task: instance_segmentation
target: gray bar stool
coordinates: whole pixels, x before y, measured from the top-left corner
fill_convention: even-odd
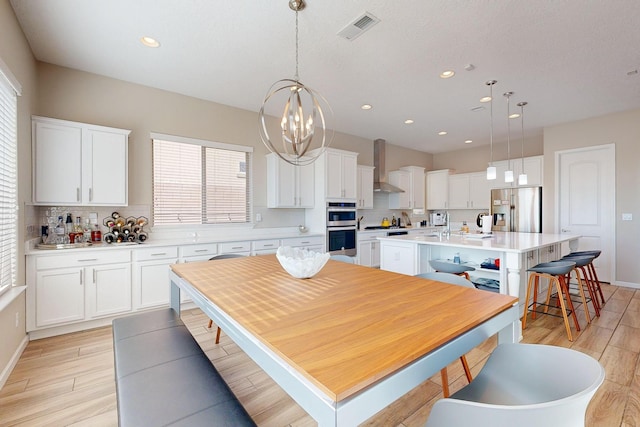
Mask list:
[[[600,302],[599,302],[595,285],[588,270],[588,267],[592,262],[595,257],[590,255],[576,256],[568,255],[560,259],[564,261],[572,261],[576,263],[576,268],[574,269],[578,281],[578,285],[581,286],[580,276],[580,270],[582,273],[582,277],[587,286],[587,288],[589,295],[587,302],[591,302],[597,317],[600,317]],[[570,277],[567,277],[567,283],[570,288]],[[588,316],[586,320],[589,320]]]
[[[587,269],[590,275],[590,279],[596,292],[600,296],[600,301],[599,306],[602,307],[605,303],[605,299],[601,287],[600,282],[597,275],[594,263],[590,262]],[[599,257],[601,253],[601,250],[589,250],[585,251],[578,251],[572,252],[565,257],[578,256],[583,256],[585,255],[590,256],[594,256],[594,259]]]
[[[449,262],[442,261],[438,260],[430,260],[429,263],[432,268],[437,272],[449,273],[464,276],[467,280],[471,280],[470,279],[468,272],[476,270],[475,268],[464,264],[460,264]]]
[[[554,261],[556,262],[542,263],[528,269],[530,273],[525,299],[525,308],[522,323],[522,330],[526,328],[527,315],[529,310],[529,296],[531,295],[533,286],[533,301],[531,305],[532,319],[535,319],[537,313],[536,306],[541,304],[545,307],[543,313],[553,315],[547,312],[549,307],[556,307],[550,305],[551,292],[553,284],[555,286],[565,325],[569,341],[573,341],[568,318],[568,314],[571,314],[577,331],[581,331],[577,318],[565,280],[565,276],[575,268],[576,263],[571,261]],[[540,277],[548,279],[548,287],[546,301],[545,303],[537,303],[537,297]]]

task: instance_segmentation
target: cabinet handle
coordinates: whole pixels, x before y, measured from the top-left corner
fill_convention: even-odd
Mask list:
[[[303,242],[300,243],[302,244],[308,244],[311,242],[307,241],[303,241]]]
[[[98,260],[95,258],[91,259],[79,259],[78,262],[93,262]]]
[[[165,253],[153,253],[155,254],[151,254],[151,256],[162,256],[167,254]]]
[[[94,267],[93,272],[93,282],[95,285],[96,281],[96,270]]]
[[[77,201],[80,201],[80,188],[77,188]]]
[[[80,283],[80,286],[84,285],[83,284],[83,274],[81,270],[79,279]]]
[[[89,201],[92,201],[93,199],[93,195],[92,188],[89,188]]]
[[[207,249],[198,249],[200,250],[195,250],[195,252],[200,253],[205,252],[209,252],[209,250]]]
[[[243,247],[241,246],[235,246],[237,247],[232,247],[232,249],[243,249]]]
[[[262,246],[266,247],[272,247],[275,245],[271,244],[266,244]]]

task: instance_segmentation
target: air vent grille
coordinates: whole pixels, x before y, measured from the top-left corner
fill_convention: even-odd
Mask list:
[[[369,12],[365,12],[364,14],[360,16],[350,23],[339,32],[338,33],[339,36],[351,41],[352,41],[361,35],[379,22],[381,21]]]

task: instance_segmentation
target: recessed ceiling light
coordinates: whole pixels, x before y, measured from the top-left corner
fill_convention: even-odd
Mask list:
[[[441,131],[437,133],[439,134],[438,135],[442,136],[447,134],[447,132],[445,131]]]
[[[472,141],[471,139],[468,139],[464,141],[465,144],[469,144],[473,142]]]
[[[160,43],[155,39],[151,37],[147,36],[144,36],[140,39],[142,43],[143,44],[148,47],[156,48],[160,46]]]
[[[414,122],[414,120],[410,119],[408,119],[403,122],[406,124],[413,124]]]
[[[486,97],[481,98],[480,101],[482,103],[490,102],[493,99],[489,96],[484,96]]]
[[[511,113],[513,114],[509,115],[509,118],[512,119],[519,118],[520,116],[520,114],[518,113]]]
[[[441,78],[446,79],[453,77],[455,75],[455,71],[451,70],[444,70],[440,75]]]
[[[372,109],[372,105],[368,104],[363,104],[361,107],[362,110],[368,110]]]

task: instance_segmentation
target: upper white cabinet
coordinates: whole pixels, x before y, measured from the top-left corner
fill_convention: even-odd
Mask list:
[[[373,183],[374,167],[368,166],[358,165],[357,184],[357,209],[373,209]]]
[[[328,148],[324,150],[315,163],[315,168],[316,178],[315,182],[316,188],[320,195],[324,194],[324,199],[341,201],[345,200],[353,202],[357,201],[357,159],[358,153],[336,149]]]
[[[446,169],[444,170],[432,171],[426,172],[426,182],[427,188],[426,195],[427,199],[426,208],[430,210],[441,209],[448,209],[448,203],[449,189],[448,191],[450,170]]]
[[[390,209],[421,209],[425,208],[425,173],[424,168],[415,166],[401,167],[398,171],[393,171],[389,173],[389,183],[406,191],[403,193],[391,193],[389,196],[389,205]]]
[[[296,166],[286,162],[273,153],[267,155],[267,206],[270,208],[310,208],[314,206],[314,163],[302,166]]]
[[[482,172],[477,173],[455,174],[449,176],[449,188],[448,209],[489,209],[490,205],[490,182],[486,178],[486,173]]]
[[[40,204],[126,206],[128,202],[128,140],[129,130],[119,129],[34,116],[32,120],[33,186],[33,203]]]

